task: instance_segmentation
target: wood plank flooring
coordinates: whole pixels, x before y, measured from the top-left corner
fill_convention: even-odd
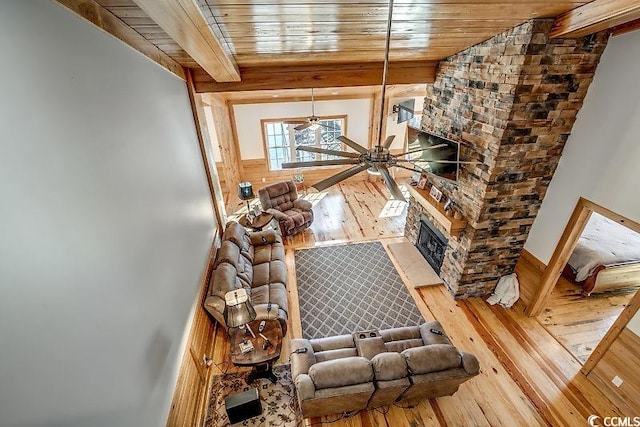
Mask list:
[[[570,352],[583,364],[601,340],[616,319],[635,294],[637,287],[632,287],[601,293],[595,293],[586,298],[580,296],[580,287],[561,277],[552,293],[547,306],[538,318],[539,322]]]
[[[400,270],[399,272],[426,321],[438,318],[456,346],[477,356],[481,366],[480,375],[463,384],[455,395],[426,401],[413,408],[392,407],[362,412],[349,418],[336,420],[336,416],[307,420],[307,425],[330,425],[340,427],[414,426],[584,426],[589,415],[622,415],[620,410],[605,397],[580,371],[581,363],[561,345],[541,323],[524,315],[521,303],[510,310],[487,305],[482,299],[454,300],[442,286],[414,289]],[[290,338],[301,336],[293,254],[296,247],[343,244],[347,241],[381,240],[385,244],[403,241],[404,212],[394,218],[381,215],[386,203],[384,188],[371,183],[360,183],[334,187],[315,205],[316,222],[309,232],[286,242],[286,254],[289,271],[290,332],[286,338],[280,363],[287,363]],[[232,366],[228,361],[229,344],[222,329],[217,327],[214,373],[221,368],[230,372],[246,370]]]

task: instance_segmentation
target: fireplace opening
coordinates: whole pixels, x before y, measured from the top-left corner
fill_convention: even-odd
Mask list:
[[[445,251],[449,242],[442,233],[432,224],[425,218],[422,217],[420,223],[420,228],[416,246],[438,275],[439,275],[444,258]]]

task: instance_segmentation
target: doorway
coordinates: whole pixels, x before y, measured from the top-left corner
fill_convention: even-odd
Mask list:
[[[631,267],[622,267],[623,274],[616,276],[616,265],[598,272],[598,288],[588,297],[581,296],[582,289],[562,274],[590,219],[597,220],[600,215],[617,227],[624,226],[629,233],[640,233],[640,224],[586,199],[580,198],[566,227],[548,265],[544,271],[538,291],[525,311],[528,315],[537,317],[541,324],[583,364],[583,371],[589,372],[633,316],[640,306],[640,293],[636,292],[640,279],[640,263],[630,263]],[[608,287],[605,275],[613,274],[613,280],[619,281]]]

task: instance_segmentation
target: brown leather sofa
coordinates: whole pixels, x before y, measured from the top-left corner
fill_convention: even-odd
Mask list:
[[[345,413],[397,403],[403,406],[415,405],[419,400],[451,395],[456,392],[460,384],[479,374],[479,363],[474,355],[456,350],[444,332],[439,322],[435,321],[418,326],[359,332],[353,334],[311,340],[301,339],[292,339],[291,369],[302,413],[305,418]],[[440,331],[441,335],[432,331]]]
[[[284,335],[287,329],[288,307],[286,286],[287,272],[284,249],[281,236],[277,230],[267,230],[259,232],[247,232],[242,226],[235,222],[229,222],[223,235],[221,245],[217,252],[209,286],[208,295],[204,303],[205,308],[218,322],[226,328],[223,313],[225,305],[224,297],[227,292],[241,288],[246,289],[257,315],[257,320],[272,319],[279,319]]]
[[[263,211],[272,214],[279,224],[280,229],[283,236],[290,236],[298,233],[309,227],[313,221],[313,212],[311,203],[303,199],[298,199],[297,190],[293,181],[283,181],[261,188],[258,192]]]

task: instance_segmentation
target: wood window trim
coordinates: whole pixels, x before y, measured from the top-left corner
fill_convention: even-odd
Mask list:
[[[264,157],[266,161],[267,169],[269,173],[274,172],[280,172],[285,169],[273,169],[271,166],[271,160],[269,155],[267,139],[266,127],[265,124],[269,123],[288,121],[296,121],[298,120],[303,121],[307,119],[307,117],[289,117],[285,118],[275,118],[261,119],[260,122],[263,147],[264,153]],[[334,120],[339,119],[343,120],[343,130],[342,135],[346,135],[348,132],[348,115],[318,116],[320,120]],[[304,168],[307,169],[321,169],[340,168],[344,166],[314,166],[316,167]],[[344,143],[341,143],[341,150],[346,150]],[[297,169],[290,169],[293,171]]]

